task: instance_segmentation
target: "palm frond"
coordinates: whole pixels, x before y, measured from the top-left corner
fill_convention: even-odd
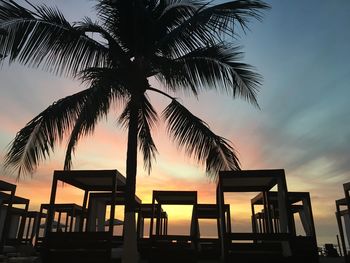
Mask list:
[[[117,98],[122,100],[129,96],[129,92],[127,88],[128,80],[126,79],[127,73],[125,69],[101,67],[93,67],[86,69],[79,72],[76,77],[83,83],[85,83],[92,87],[99,87],[104,89],[108,88],[114,90],[114,94]]]
[[[156,155],[158,152],[151,134],[151,128],[155,125],[158,120],[158,115],[146,96],[142,97],[141,105],[139,113],[139,129],[138,127],[139,148],[143,154],[144,167],[148,172],[150,174],[152,167],[152,161],[156,159]]]
[[[0,28],[0,41],[3,41],[3,38],[4,40],[7,34],[6,30]],[[0,60],[4,58],[6,55],[7,54],[4,54],[0,53]]]
[[[231,1],[216,5],[209,5],[209,2],[205,2],[194,11],[192,9],[193,15],[188,18],[188,13],[187,11],[183,17],[179,16],[176,18],[179,25],[171,29],[163,38],[158,41],[157,49],[161,52],[166,55],[172,54],[176,56],[181,56],[192,50],[205,46],[209,43],[217,43],[221,41],[223,35],[228,35],[233,36],[235,23],[236,22],[240,25],[243,30],[247,29],[249,20],[253,18],[260,20],[262,15],[261,11],[270,7],[267,4],[261,1],[248,1]]]
[[[234,96],[232,97],[240,96],[257,106],[258,106],[256,95],[260,85],[262,77],[253,71],[250,65],[240,62],[243,54],[240,52],[238,47],[231,47],[226,44],[218,44],[203,48],[197,49],[182,57],[175,59],[158,58],[155,60],[159,63],[155,66],[159,69],[159,74],[155,76],[170,89],[176,91],[179,87],[191,89],[196,96],[201,89],[205,88],[221,90],[225,91]]]
[[[56,143],[62,141],[64,135],[68,133],[71,129],[77,118],[86,100],[89,96],[92,90],[87,89],[85,90],[57,101],[30,121],[26,126],[19,131],[11,144],[5,157],[4,167],[12,172],[17,172],[18,177],[34,172],[39,163],[50,156],[51,151],[53,151]]]
[[[162,32],[165,34],[160,36],[164,37],[166,33],[167,33],[174,29],[180,25],[192,16],[193,16],[196,11],[203,5],[201,1],[187,0],[174,0],[170,1],[160,1],[153,12],[155,17],[158,21],[160,28],[163,28]]]
[[[79,32],[90,33],[97,33],[101,35],[103,39],[107,41],[110,57],[113,61],[115,67],[115,63],[129,64],[130,60],[128,53],[127,55],[128,50],[124,50],[119,44],[117,40],[113,36],[113,32],[108,32],[108,29],[96,22],[93,22],[90,18],[86,17],[84,17],[86,18],[82,21],[75,23],[75,27]]]
[[[190,112],[182,105],[175,100],[173,100],[166,108],[163,113],[164,118],[167,120],[168,131],[174,140],[176,141],[180,148],[184,148],[186,153],[190,156],[195,158],[200,163],[206,163],[206,170],[209,176],[215,178],[220,170],[236,170],[240,169],[238,159],[235,152],[227,140],[213,133],[205,122],[204,122]]]
[[[156,159],[156,155],[158,152],[155,144],[151,134],[151,128],[157,123],[158,119],[157,113],[149,101],[146,95],[143,95],[140,99],[139,103],[138,116],[138,140],[139,150],[143,153],[144,167],[150,174],[152,167],[152,161]],[[131,106],[131,101],[129,101],[119,118],[119,122],[123,127],[127,128],[129,123]]]
[[[108,65],[108,50],[105,46],[84,34],[73,26],[66,20],[61,12],[55,8],[51,8],[44,5],[38,6],[33,6],[34,11],[28,10],[20,6],[11,0],[0,0],[0,28],[7,31],[7,35],[0,43],[0,53],[8,54],[10,62],[17,61],[27,66],[36,67],[42,66],[47,70],[59,74],[70,74],[75,75],[79,70],[94,66]]]
[[[112,102],[120,97],[121,97],[119,89],[99,85],[90,87],[92,91],[88,98],[86,99],[84,104],[80,112],[70,135],[70,138],[67,147],[64,165],[64,170],[70,170],[72,165],[72,153],[74,153],[78,140],[82,137],[93,133],[95,129],[96,124],[101,118],[106,117],[110,108]],[[94,82],[95,85],[98,83]]]
[[[184,64],[176,60],[162,57],[156,57],[153,59],[154,65],[154,70],[152,73],[157,80],[163,84],[165,88],[173,92],[178,91],[182,89],[185,91],[189,91],[196,96],[198,95],[201,86],[197,86],[195,82],[189,73],[185,67],[184,69]]]
[[[170,1],[164,6],[161,14],[157,20],[158,32],[155,50],[160,54],[167,56],[181,56],[197,48],[203,47],[204,43],[203,39],[206,39],[205,43],[212,42],[212,38],[213,32],[207,32],[199,28],[196,32],[178,32],[177,29],[181,27],[185,28],[186,21],[190,21],[197,13],[205,7],[209,3],[203,3],[203,1],[195,1],[191,0],[185,1]],[[200,35],[199,39],[197,35]]]

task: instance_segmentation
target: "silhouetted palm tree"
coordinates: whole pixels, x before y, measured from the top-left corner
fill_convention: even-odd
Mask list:
[[[149,172],[157,150],[151,134],[151,128],[158,123],[158,116],[149,99],[148,93],[153,92],[166,96],[171,102],[164,110],[162,116],[167,123],[169,132],[173,140],[200,163],[205,163],[208,174],[215,177],[219,170],[239,169],[239,162],[232,147],[227,140],[213,133],[205,122],[195,116],[170,94],[183,91],[194,96],[205,90],[212,89],[225,92],[235,97],[240,96],[257,106],[256,93],[260,85],[260,76],[252,70],[250,66],[241,62],[242,53],[231,43],[235,36],[234,23],[246,30],[249,18],[261,19],[261,10],[269,7],[261,1],[232,1],[216,5],[204,0],[98,0],[96,6],[98,21],[95,22],[88,18],[72,24],[67,21],[58,9],[42,5],[31,5],[29,10],[10,0],[0,0],[0,29],[7,31],[6,35],[0,37],[0,53],[8,54],[10,62],[16,61],[29,67],[41,67],[55,74],[70,76],[88,84],[88,88],[54,103],[34,118],[22,129],[18,132],[6,155],[5,166],[18,172],[18,177],[28,172],[32,173],[41,161],[49,156],[56,144],[69,134],[64,169],[71,169],[71,155],[81,137],[93,132],[96,124],[102,117],[106,116],[112,104],[123,105],[124,109],[118,119],[128,130],[126,178],[125,232],[124,249],[129,248],[131,252],[125,251],[123,258],[134,262],[132,253],[136,255],[135,210],[134,198],[137,168],[137,157],[138,149],[143,153],[144,165]],[[151,86],[149,80],[153,76],[163,84],[162,90]]]

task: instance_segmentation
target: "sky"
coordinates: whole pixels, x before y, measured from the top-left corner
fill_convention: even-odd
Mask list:
[[[258,98],[261,110],[242,100],[211,92],[202,93],[198,98],[182,98],[181,102],[195,114],[207,122],[214,132],[230,140],[238,152],[243,169],[268,169],[281,168],[285,169],[289,191],[307,191],[311,193],[318,243],[336,243],[337,227],[335,217],[335,200],[343,197],[342,184],[350,181],[350,124],[349,120],[350,76],[350,55],[349,51],[350,35],[350,2],[346,0],[331,1],[327,0],[270,0],[271,9],[264,12],[263,22],[252,21],[249,32],[233,42],[243,47],[245,54],[244,61],[254,66],[264,79]],[[0,70],[0,156],[1,160],[16,132],[35,116],[56,100],[74,93],[84,88],[79,82],[36,69],[29,69],[17,64],[9,65],[5,63]],[[215,203],[215,183],[206,177],[204,168],[190,159],[169,140],[163,123],[153,131],[159,153],[150,175],[144,170],[141,157],[138,162],[137,193],[144,203],[151,202],[152,190],[197,190],[200,203]],[[117,125],[116,112],[111,112],[107,119],[101,121],[94,135],[80,140],[74,160],[74,169],[116,169],[125,175],[126,141],[126,131]],[[56,147],[55,153],[39,167],[33,175],[22,178],[17,182],[15,176],[2,171],[0,179],[18,184],[16,194],[31,199],[31,209],[38,209],[40,203],[48,203],[53,171],[62,169],[66,142]],[[254,195],[250,194],[230,195],[228,199],[232,205],[233,228],[243,231],[249,231],[250,213],[249,201]],[[56,5],[72,23],[86,16],[93,16],[93,1],[83,0],[51,0],[44,3]],[[190,209],[168,208],[170,220],[170,231],[187,232]],[[67,186],[60,187],[57,199],[61,202],[81,202],[83,194]],[[153,95],[152,100],[160,114],[169,101]],[[203,222],[205,234],[210,235],[215,228],[211,222]]]

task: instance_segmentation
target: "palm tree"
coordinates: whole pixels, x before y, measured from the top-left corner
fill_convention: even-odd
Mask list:
[[[215,5],[205,0],[97,0],[96,7],[98,22],[87,18],[75,23],[69,23],[58,9],[44,5],[34,5],[27,2],[31,7],[25,8],[11,0],[0,0],[0,29],[8,33],[0,37],[0,54],[7,54],[9,62],[17,62],[30,67],[42,67],[52,73],[77,78],[88,85],[86,89],[55,102],[25,125],[16,135],[5,157],[5,167],[18,173],[18,177],[33,172],[42,160],[48,158],[54,150],[55,145],[69,135],[64,168],[71,169],[71,156],[80,138],[93,132],[96,124],[115,104],[124,106],[118,121],[128,129],[126,179],[126,191],[124,249],[123,262],[135,262],[136,249],[135,215],[135,204],[134,200],[137,169],[137,158],[138,150],[142,152],[145,168],[150,172],[157,149],[151,134],[152,127],[159,121],[159,117],[148,96],[152,92],[165,96],[171,101],[162,113],[162,117],[167,123],[168,131],[174,141],[181,147],[185,149],[187,154],[206,166],[207,174],[215,178],[219,170],[239,170],[239,162],[230,142],[212,132],[206,123],[194,115],[171,94],[182,92],[195,96],[206,90],[211,89],[225,92],[234,98],[242,97],[257,106],[256,94],[261,82],[260,76],[252,70],[251,66],[241,62],[242,52],[231,43],[236,35],[234,24],[239,25],[245,31],[250,18],[260,19],[262,10],[269,7],[262,1],[231,1]],[[162,89],[151,86],[149,80],[153,76],[162,84]]]

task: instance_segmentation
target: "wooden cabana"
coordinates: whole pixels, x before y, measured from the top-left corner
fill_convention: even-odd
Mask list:
[[[196,211],[197,207],[197,191],[153,191],[152,202],[152,214],[150,226],[150,235],[154,240],[166,238],[174,240],[174,241],[180,239],[195,240],[198,234],[198,224],[194,224],[193,221],[197,221]],[[161,217],[162,205],[193,205],[190,234],[189,236],[185,236],[162,234],[161,229]],[[156,224],[155,235],[153,232],[154,220],[156,220]]]
[[[3,236],[4,244],[14,246],[21,244],[24,232],[25,222],[29,206],[30,200],[25,198],[13,195],[10,193],[0,192],[1,217],[5,218],[1,220],[7,220],[6,224],[3,225]]]
[[[137,234],[139,239],[145,239],[144,228],[145,223],[145,219],[150,219],[153,217],[152,213],[152,209],[153,205],[151,204],[140,204],[138,207],[137,229]],[[168,216],[166,212],[162,209],[161,208],[160,223],[160,235],[167,235],[168,227]],[[159,212],[157,210],[158,206],[156,206],[154,212],[157,216]],[[157,224],[157,222],[154,223]]]
[[[153,204],[140,204],[137,209],[138,209],[137,214],[137,228],[138,246],[138,250],[142,258],[149,258],[152,249],[152,245],[150,232],[148,236],[149,237],[145,236],[145,219],[151,220],[153,216],[152,210]],[[161,208],[160,215],[160,235],[167,235],[168,231],[168,216],[166,212]],[[159,214],[158,209],[160,208],[157,206],[155,206],[154,214],[157,215]],[[158,220],[156,217],[154,222],[153,220],[153,224],[158,224]],[[148,230],[150,231],[150,227]],[[151,224],[151,222],[148,223]]]
[[[220,214],[219,210],[218,205],[214,204],[198,204],[197,207],[198,238],[198,242],[199,258],[204,259],[216,259],[220,258]],[[199,220],[202,219],[211,219],[216,220],[218,237],[202,237],[201,234]],[[228,232],[231,228],[230,219],[230,205],[225,205],[224,209]]]
[[[342,254],[344,255],[345,259],[346,262],[350,262],[350,255],[348,249],[347,251],[347,246],[350,247],[350,192],[350,182],[343,184],[343,186],[345,198],[340,199],[336,200],[336,217],[340,236],[341,240],[341,244]],[[347,243],[346,245],[346,241],[347,239]]]
[[[16,185],[0,180],[0,193],[6,193],[10,195],[10,198],[8,203],[7,206],[0,206],[0,249],[2,253],[5,243],[5,237],[7,237],[8,230],[9,230],[8,226],[10,223],[10,216],[8,212],[11,209],[14,196],[15,196],[16,186]]]
[[[54,171],[49,207],[47,215],[47,221],[45,231],[45,236],[43,246],[43,256],[44,262],[63,262],[68,258],[73,262],[88,262],[92,260],[97,260],[100,262],[109,262],[111,258],[111,245],[113,233],[114,215],[115,209],[116,195],[117,191],[125,191],[125,178],[116,170],[75,170],[71,171]],[[77,188],[84,191],[84,197],[82,203],[82,212],[86,214],[89,195],[92,192],[110,192],[111,204],[109,228],[108,232],[99,232],[83,231],[84,220],[80,220],[80,232],[52,232],[52,225],[54,218],[54,209],[57,187],[59,181]]]
[[[111,222],[111,218],[109,216],[106,220],[106,212],[107,206],[112,206],[112,192],[92,192],[89,196],[89,201],[87,215],[86,231],[91,232],[104,232],[107,224]],[[125,194],[126,193],[122,192],[115,193],[115,198],[114,205],[125,205]],[[117,235],[113,234],[113,244],[119,246],[122,244],[123,239],[123,235]],[[138,208],[142,203],[141,199],[135,196],[135,203]],[[114,218],[114,222],[113,226],[118,225],[123,226],[122,221],[116,221]],[[118,224],[115,223],[118,222]]]
[[[219,207],[221,223],[220,224],[221,248],[221,258],[226,262],[230,262],[230,260],[236,260],[240,261],[245,260],[268,260],[272,262],[278,262],[292,256],[290,244],[291,234],[294,228],[288,201],[288,193],[284,170],[279,169],[277,170],[253,170],[231,171],[223,171],[219,172],[219,178],[217,188],[217,203]],[[231,226],[232,230],[227,228],[228,222],[224,215],[225,200],[224,193],[262,192],[266,204],[264,207],[268,217],[271,218],[272,211],[267,196],[268,192],[277,185],[277,199],[279,210],[279,233],[273,233],[271,227],[268,228],[267,233],[244,233],[234,232],[234,227]]]
[[[57,216],[57,220],[55,224],[51,226],[51,231],[54,232],[82,232],[82,222],[86,216],[83,211],[83,207],[74,203],[61,203],[59,204],[54,204],[52,212],[55,219]],[[45,221],[48,221],[46,216],[50,207],[50,204],[41,204],[40,211],[40,215],[45,218]],[[47,222],[43,223],[46,225]]]
[[[83,207],[73,203],[62,203],[58,204],[54,204],[52,212],[54,220],[51,224],[50,232],[82,232],[83,222],[86,217],[84,213]],[[40,248],[46,234],[46,227],[48,220],[48,211],[50,207],[50,204],[41,204],[40,208],[39,217],[39,227],[36,228],[36,235],[35,244],[36,248]]]
[[[198,238],[197,197],[197,191],[153,191],[152,200],[152,215],[150,225],[150,237],[152,245],[150,257],[153,258],[162,258],[169,262],[178,262],[181,260],[186,260],[186,262],[196,262],[197,258]],[[162,205],[192,205],[193,207],[189,235],[176,235],[162,234],[161,221],[162,209]],[[155,234],[153,231],[154,221],[156,220]]]
[[[308,257],[310,262],[316,262],[318,257],[318,253],[316,235],[310,196],[309,192],[288,192],[288,206],[290,211],[289,216],[291,217],[289,221],[293,222],[291,230],[292,236],[290,242],[293,256]],[[251,199],[252,219],[252,227],[253,233],[280,233],[279,224],[279,216],[278,193],[269,191],[265,196],[261,193]],[[298,215],[305,234],[301,235],[296,233],[295,215]],[[264,206],[260,212],[256,213],[256,205]],[[270,211],[270,217],[268,213],[264,211]],[[270,209],[266,208],[268,204]]]
[[[41,216],[40,212],[36,211],[28,211],[26,215],[25,222],[25,226],[23,235],[22,240],[22,242],[26,244],[30,244],[34,246],[38,235],[37,234],[40,224],[40,220]]]
[[[296,229],[294,219],[294,215],[297,214],[299,215],[302,226],[306,236],[315,237],[316,241],[316,236],[312,210],[311,201],[309,192],[288,192],[288,203],[291,213],[289,213],[291,217],[293,224],[292,232],[296,235]],[[260,213],[260,216],[263,222],[264,227],[258,229],[257,225],[253,223],[252,225],[253,229],[253,232],[267,232],[268,228],[272,233],[277,233],[280,231],[278,227],[279,214],[278,203],[278,192],[268,192],[267,195],[268,202],[271,208],[272,216],[276,221],[271,223],[272,218],[268,218],[265,212]],[[266,209],[266,202],[264,202],[264,194],[260,193],[251,200],[251,206],[253,218],[255,214],[255,205],[262,205],[264,208],[264,212]],[[253,219],[253,222],[257,221]]]

